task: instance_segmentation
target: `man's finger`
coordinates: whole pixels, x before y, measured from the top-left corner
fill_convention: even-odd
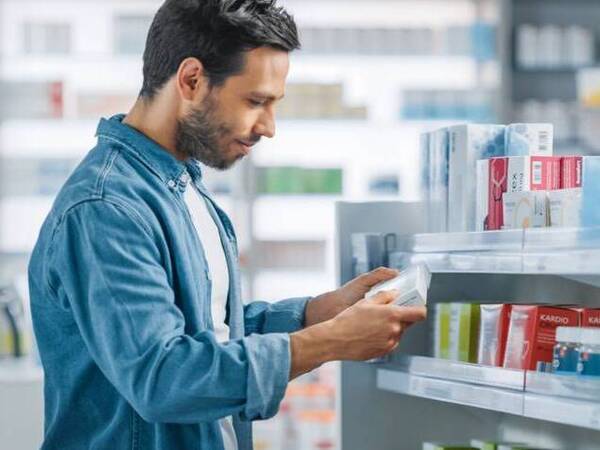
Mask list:
[[[361,283],[369,288],[381,282],[386,281],[395,277],[399,275],[399,272],[397,270],[384,267],[380,267],[370,272],[364,274],[359,277]]]
[[[406,324],[423,321],[427,318],[427,311],[426,307],[418,306],[402,306],[397,308],[396,314],[396,318],[401,322],[408,323]]]
[[[389,291],[383,291],[370,298],[369,301],[375,304],[387,305],[393,303],[400,294],[399,290],[391,290]]]

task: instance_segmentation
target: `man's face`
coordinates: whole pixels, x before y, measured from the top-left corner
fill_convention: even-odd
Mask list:
[[[264,136],[271,138],[275,133],[275,105],[284,95],[285,83],[289,68],[289,58],[287,52],[266,47],[262,47],[246,53],[246,64],[242,73],[228,78],[222,86],[213,88],[206,97],[200,100],[183,119],[179,120],[177,134],[177,151],[186,157],[194,158],[211,167],[221,170],[229,169],[236,161],[248,155],[252,147]]]

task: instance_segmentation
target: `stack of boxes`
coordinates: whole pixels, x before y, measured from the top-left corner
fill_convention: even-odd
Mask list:
[[[557,306],[538,304],[522,305],[458,303],[439,303],[435,305],[434,324],[434,357],[464,362],[522,370],[552,371],[553,352],[556,341],[556,328],[561,327],[600,327],[600,309],[593,309],[574,306]]]
[[[463,125],[441,129],[424,135],[421,141],[422,158],[429,168],[422,173],[426,197],[429,207],[429,232],[463,232],[551,226],[564,227],[596,226],[600,224],[600,211],[593,205],[600,192],[600,157],[564,156],[553,156],[553,126],[549,124],[512,124],[507,126],[499,125]]]

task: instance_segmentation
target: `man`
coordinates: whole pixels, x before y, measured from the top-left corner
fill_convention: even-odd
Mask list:
[[[240,295],[236,240],[230,221],[211,199],[202,182],[201,165],[225,170],[249,153],[258,140],[275,134],[275,105],[283,96],[289,63],[288,54],[299,46],[294,20],[270,0],[168,0],[159,10],[150,29],[144,56],[144,82],[138,101],[127,115],[100,121],[97,143],[63,187],[42,229],[30,263],[29,273],[33,320],[45,374],[45,439],[42,449],[251,449],[251,421],[274,416],[290,380],[331,360],[366,360],[394,350],[406,325],[425,318],[425,309],[390,306],[394,293],[385,293],[368,302],[362,298],[371,286],[396,274],[390,269],[380,269],[356,279],[336,291],[313,298],[290,299],[272,305],[256,301],[243,307]]]

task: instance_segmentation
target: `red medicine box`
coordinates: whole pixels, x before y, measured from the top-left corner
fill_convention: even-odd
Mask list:
[[[526,157],[494,158],[490,159],[488,165],[488,203],[487,230],[501,230],[504,224],[503,197],[505,193],[552,190],[561,189],[561,157],[525,156]]]
[[[553,352],[556,336],[556,328],[560,326],[575,327],[579,326],[579,312],[573,309],[541,305],[513,305],[511,315],[504,362],[504,368],[531,370],[538,370],[545,363],[551,363],[553,359]]]
[[[600,328],[600,309],[585,308],[582,313],[581,318],[581,327],[587,327]]]
[[[577,312],[579,317],[578,325],[581,327],[585,327],[600,328],[600,309],[596,308],[587,308],[578,306],[568,305],[558,305],[561,307],[565,307]]]
[[[578,188],[582,187],[582,180],[583,156],[566,156],[561,158],[561,189]]]

